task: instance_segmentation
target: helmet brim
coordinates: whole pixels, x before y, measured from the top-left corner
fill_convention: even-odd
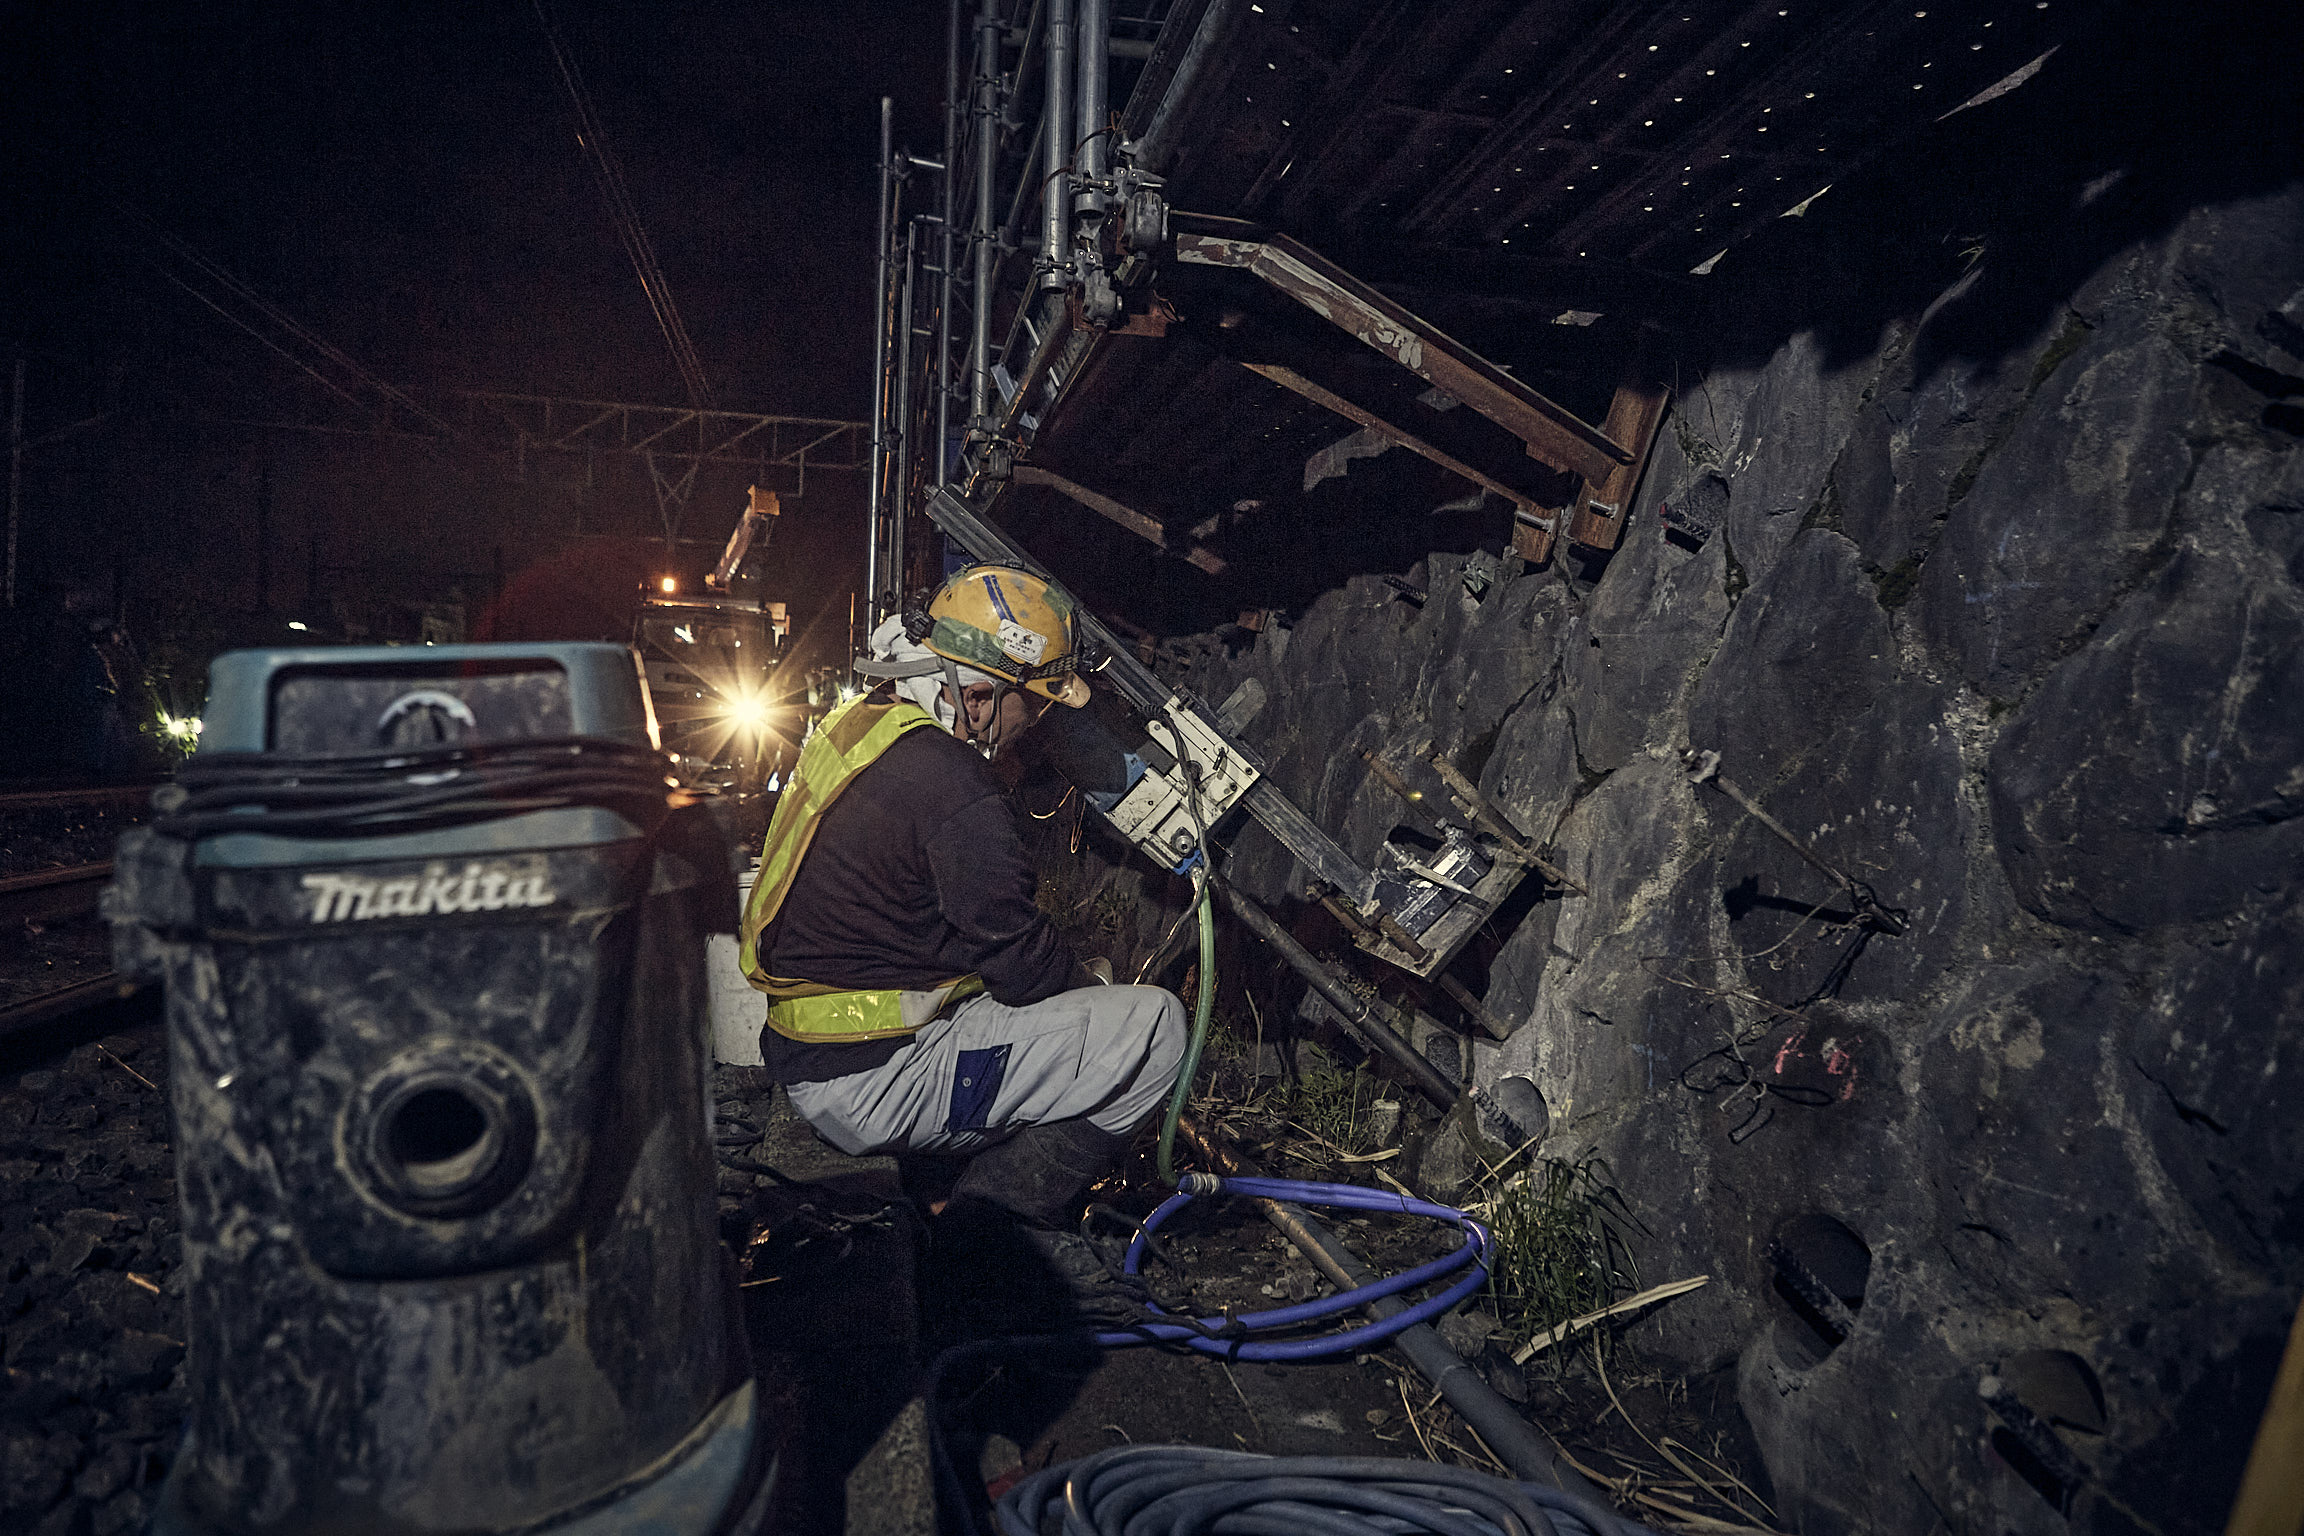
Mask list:
[[[1034,680],[1025,684],[1027,688],[1065,706],[1076,709],[1083,707],[1089,702],[1090,690],[1085,680],[1076,673],[1067,672],[1058,676]]]

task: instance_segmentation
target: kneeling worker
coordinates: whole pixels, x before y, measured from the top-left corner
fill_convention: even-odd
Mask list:
[[[1036,904],[1036,876],[988,758],[1013,745],[1052,704],[1086,704],[1068,595],[1018,568],[975,565],[948,579],[922,613],[885,621],[857,670],[887,683],[833,711],[810,738],[775,812],[741,929],[745,975],[770,998],[762,1055],[799,1115],[848,1154],[973,1154],[939,1223],[940,1239],[988,1226],[1012,1228],[1079,1296],[1094,1296],[1104,1267],[1070,1228],[1088,1185],[1116,1166],[1133,1134],[1170,1092],[1184,1050],[1184,1007],[1162,988],[1105,985],[1081,966]]]

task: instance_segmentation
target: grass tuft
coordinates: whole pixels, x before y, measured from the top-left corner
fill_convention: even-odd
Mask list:
[[[1640,1226],[1607,1176],[1606,1164],[1595,1157],[1575,1162],[1546,1158],[1499,1192],[1490,1206],[1496,1246],[1492,1277],[1501,1317],[1513,1338],[1524,1340],[1638,1291],[1640,1283],[1628,1238]],[[1594,1330],[1596,1344],[1604,1330]]]

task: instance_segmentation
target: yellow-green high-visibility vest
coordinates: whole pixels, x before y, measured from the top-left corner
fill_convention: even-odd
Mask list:
[[[924,990],[855,990],[766,974],[757,955],[758,936],[779,913],[821,819],[853,779],[910,730],[939,728],[931,715],[910,703],[878,701],[868,696],[845,703],[825,718],[808,740],[779,801],[762,848],[760,866],[740,926],[739,964],[751,986],[769,995],[768,1025],[787,1038],[814,1043],[846,1043],[903,1035],[917,1030],[955,1000],[983,989],[981,978],[969,974]]]

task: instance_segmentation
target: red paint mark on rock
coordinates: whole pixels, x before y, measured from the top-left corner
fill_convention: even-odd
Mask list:
[[[1772,1069],[1777,1076],[1783,1075],[1788,1061],[1800,1059],[1805,1055],[1799,1048],[1805,1039],[1806,1029],[1802,1027],[1794,1030],[1787,1038],[1776,1055]]]

